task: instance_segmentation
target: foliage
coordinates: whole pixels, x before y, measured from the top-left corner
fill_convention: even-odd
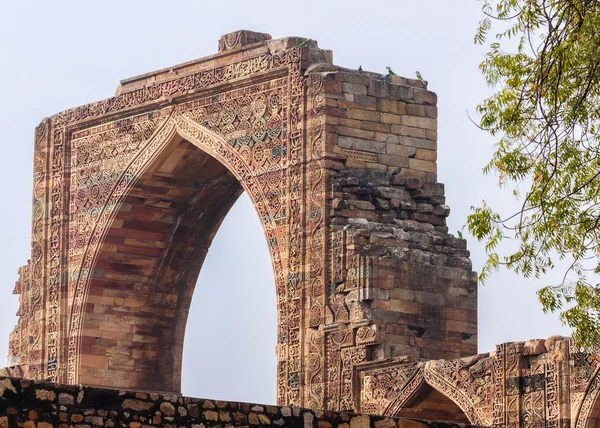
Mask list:
[[[512,187],[520,206],[518,211],[503,216],[484,202],[480,207],[473,207],[467,222],[469,231],[477,238],[486,242],[487,261],[480,275],[482,281],[494,270],[504,266],[526,277],[539,277],[555,267],[558,260],[565,260],[568,266],[560,283],[548,285],[537,293],[545,311],[558,311],[562,321],[573,328],[573,337],[581,344],[590,345],[598,339],[600,331],[600,287],[596,276],[600,270],[600,2],[596,0],[483,0],[483,16],[475,37],[475,43],[487,45],[487,52],[480,69],[487,83],[497,91],[477,107],[481,128],[497,138],[494,155],[483,171],[498,173],[501,187]],[[507,255],[500,254],[500,242],[509,238],[517,244]]]

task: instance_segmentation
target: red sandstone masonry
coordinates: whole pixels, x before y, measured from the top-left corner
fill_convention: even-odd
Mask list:
[[[319,49],[316,41],[292,37],[272,41],[270,35],[241,31],[221,37],[218,54],[123,81],[115,97],[62,112],[42,122],[35,133],[32,262],[24,269],[15,292],[21,293],[20,322],[11,337],[11,372],[24,377],[127,389],[179,391],[182,351],[188,310],[198,273],[218,227],[242,189],[247,190],[263,224],[273,266],[278,312],[277,391],[278,403],[348,411],[355,407],[354,366],[408,354],[416,359],[453,358],[476,352],[476,284],[465,242],[447,233],[444,186],[436,182],[437,97],[420,81],[344,69],[331,64],[331,52]],[[44,300],[33,312],[30,307],[38,295]],[[456,311],[450,319],[444,309]]]

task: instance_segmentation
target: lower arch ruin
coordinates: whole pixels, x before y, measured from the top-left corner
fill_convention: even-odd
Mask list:
[[[43,120],[35,131],[32,240],[31,258],[20,270],[15,292],[20,294],[19,321],[10,337],[9,364],[0,375],[63,384],[178,393],[180,388],[182,347],[191,296],[207,250],[226,213],[244,189],[259,213],[271,255],[278,312],[277,399],[280,405],[443,420],[487,426],[550,426],[595,427],[599,416],[600,355],[597,349],[580,349],[568,338],[559,337],[501,344],[491,353],[477,355],[477,285],[465,241],[448,233],[444,186],[437,182],[437,97],[423,81],[341,68],[332,64],[332,52],[319,48],[315,41],[292,37],[274,40],[267,34],[239,31],[221,37],[218,54],[122,81],[114,97],[62,112]]]

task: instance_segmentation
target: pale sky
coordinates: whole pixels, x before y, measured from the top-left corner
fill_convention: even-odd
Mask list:
[[[321,48],[333,50],[336,65],[384,73],[387,64],[398,74],[412,78],[418,69],[439,97],[439,181],[446,184],[447,203],[453,209],[448,222],[451,232],[461,229],[471,206],[485,199],[494,207],[516,206],[509,191],[498,190],[496,176],[483,177],[481,170],[491,155],[493,141],[470,122],[466,112],[473,114],[476,104],[490,93],[477,69],[485,51],[472,43],[479,18],[481,2],[474,0],[402,0],[382,2],[345,1],[203,1],[107,0],[100,2],[76,1],[0,0],[0,79],[3,87],[0,120],[3,160],[0,176],[5,196],[0,218],[0,367],[6,360],[8,336],[15,324],[18,299],[11,294],[18,270],[30,256],[30,237],[33,131],[41,119],[65,109],[110,97],[122,79],[216,53],[220,35],[243,28],[271,34],[274,38],[300,36],[317,40]],[[276,315],[274,285],[266,242],[257,216],[248,198],[244,194],[229,213],[216,237],[200,275],[188,321],[184,352],[183,393],[190,396],[269,403],[275,403],[276,359]],[[479,289],[479,352],[491,351],[497,343],[569,334],[555,315],[544,315],[534,292],[546,282],[525,280],[507,272],[499,272]],[[484,262],[484,248],[465,232],[476,271]],[[550,273],[546,281],[559,282],[562,272]]]

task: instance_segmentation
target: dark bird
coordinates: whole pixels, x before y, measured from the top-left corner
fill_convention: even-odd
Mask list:
[[[366,184],[367,189],[368,188],[372,188],[373,187],[373,183],[369,182]]]
[[[394,176],[398,175],[401,171],[402,168],[401,167],[397,167],[392,173],[392,176]]]
[[[360,65],[359,64],[358,72],[361,73],[363,72],[362,66]]]

